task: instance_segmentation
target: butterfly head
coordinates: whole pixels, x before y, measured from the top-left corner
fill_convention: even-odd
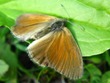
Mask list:
[[[64,26],[66,21],[64,20],[57,20],[59,21],[55,21],[51,26],[51,31],[58,31],[62,30]]]

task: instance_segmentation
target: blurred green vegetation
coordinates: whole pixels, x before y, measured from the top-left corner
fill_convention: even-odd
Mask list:
[[[45,83],[54,83],[54,81],[62,83],[64,83],[60,81],[64,80],[63,78],[62,80],[62,76],[53,70],[49,68],[43,68],[37,65],[32,63],[29,58],[27,53],[26,53],[25,49],[28,45],[28,43],[19,41],[18,39],[14,38],[9,29],[3,26],[1,26],[0,29],[0,83],[25,83],[23,82],[30,83],[36,83],[32,81],[39,81],[40,83],[44,83],[45,80]],[[74,81],[74,83],[110,83],[109,81],[110,79],[110,52],[109,50],[99,55],[88,57],[83,57],[84,63],[84,74],[82,78],[78,80]],[[65,78],[66,81],[64,82],[67,83],[73,83],[73,81],[68,79],[69,78]]]
[[[43,0],[37,1],[39,0],[30,0],[29,2],[25,0],[1,0],[0,3],[0,83],[39,83],[37,82],[44,83],[94,83],[110,83],[110,32],[110,0],[104,0],[102,3],[102,0],[92,1],[94,0],[64,0],[60,1],[54,0],[49,2]],[[70,18],[73,22],[75,26],[69,27],[72,33],[75,32],[75,36],[78,42],[83,54],[84,66],[84,73],[82,78],[78,80],[72,81],[74,80],[70,80],[59,74],[52,69],[48,68],[44,68],[32,63],[29,58],[28,55],[25,50],[28,45],[28,43],[26,42],[20,41],[13,36],[10,31],[11,26],[13,26],[15,22],[16,17],[20,15],[20,14],[29,13],[42,13],[56,16],[64,18],[68,18],[68,16],[64,10],[59,4],[63,4],[67,10],[70,16]],[[84,27],[85,30],[81,30],[79,27]],[[51,8],[55,9],[54,10],[53,12]]]

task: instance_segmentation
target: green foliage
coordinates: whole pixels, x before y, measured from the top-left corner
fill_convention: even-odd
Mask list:
[[[0,60],[0,79],[6,71],[8,71],[9,66],[2,60]]]
[[[100,79],[101,73],[101,72],[96,66],[92,64],[89,64],[85,66],[85,67],[91,76],[90,77],[90,82],[93,83],[100,83],[101,81],[101,77]]]
[[[83,77],[79,80],[75,81],[74,82],[79,83],[109,83],[110,81],[110,51],[109,53],[110,45],[110,0],[59,0],[49,0],[51,1],[43,0],[29,0],[31,1],[23,0],[0,0],[0,81],[2,81],[8,83],[21,83],[20,81],[25,80],[23,79],[28,79],[28,82],[32,79],[39,81],[43,83],[42,80],[48,83],[49,83],[53,80],[57,81],[58,82],[63,80],[58,80],[61,75],[60,75],[53,70],[47,68],[43,68],[35,65],[31,63],[27,55],[28,55],[25,50],[27,46],[27,42],[22,42],[12,36],[11,32],[10,31],[11,28],[14,24],[17,17],[22,14],[28,13],[45,14],[55,16],[64,19],[70,19],[74,26],[70,26],[69,22],[68,24],[67,22],[68,27],[71,31],[77,40],[80,47],[83,55],[84,57],[84,73]],[[74,83],[69,78],[67,83]],[[61,5],[62,3],[66,10],[65,12],[64,8]]]
[[[102,77],[102,83],[110,83],[110,71],[109,71],[105,73]]]
[[[83,54],[83,56],[89,56],[98,54],[102,53],[110,48],[110,23],[110,18],[109,14],[110,10],[107,8],[110,8],[109,4],[108,6],[109,1],[105,0],[104,3],[100,0],[95,2],[90,0],[86,1],[87,0],[81,1],[83,0],[72,0],[74,1],[68,0],[69,1],[63,0],[58,1],[56,0],[47,2],[49,1],[46,1],[42,0],[38,1],[32,0],[28,2],[25,0],[12,0],[9,2],[10,1],[1,4],[0,7],[1,13],[0,11],[0,16],[3,17],[3,18],[1,18],[0,24],[4,24],[10,27],[10,25],[14,25],[13,24],[12,18],[14,21],[20,14],[29,13],[42,13],[50,15],[52,15],[60,17],[67,19],[70,18],[73,22],[75,26],[69,27],[70,28],[72,33],[76,32],[75,33],[75,36],[78,41],[78,42]],[[67,11],[69,15],[69,17],[63,7],[60,5],[63,4]],[[82,27],[84,27],[85,30],[82,30],[78,28],[79,26]],[[5,18],[6,19],[4,23],[4,18]],[[97,6],[98,4],[98,8]],[[43,4],[44,3],[46,4]],[[8,23],[10,24],[7,24]]]

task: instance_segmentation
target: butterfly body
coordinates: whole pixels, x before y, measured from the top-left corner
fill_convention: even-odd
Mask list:
[[[65,20],[61,19],[51,16],[44,15],[30,14],[25,14],[17,18],[16,24],[11,30],[14,35],[22,40],[35,39],[27,48],[27,50],[29,54],[30,59],[34,62],[42,66],[46,66],[50,67],[54,69],[58,72],[71,79],[76,79],[81,78],[83,71],[83,66],[82,55],[78,46],[74,38],[69,30],[64,26],[65,22]]]

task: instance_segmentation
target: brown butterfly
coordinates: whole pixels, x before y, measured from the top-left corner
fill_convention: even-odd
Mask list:
[[[83,65],[82,56],[79,48],[75,40],[72,36],[71,32],[64,26],[66,20],[58,18],[51,16],[44,15],[32,14],[24,14],[17,18],[16,24],[11,30],[14,35],[18,38],[25,41],[29,39],[35,39],[27,48],[29,55],[33,62],[37,63],[42,66],[46,66],[50,67],[54,69],[58,72],[71,79],[76,79],[81,78],[83,71]]]

